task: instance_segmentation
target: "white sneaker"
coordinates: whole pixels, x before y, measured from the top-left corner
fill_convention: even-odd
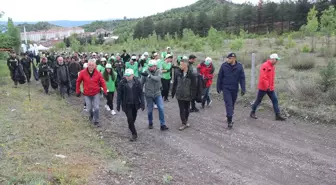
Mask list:
[[[83,110],[86,111],[87,111],[86,106],[84,106]]]
[[[105,105],[105,109],[108,111],[112,111],[111,110],[108,105]]]
[[[207,105],[208,107],[211,106],[212,102],[212,100],[210,100],[210,101]]]
[[[157,109],[158,108],[156,104],[154,104],[154,109]]]
[[[112,115],[116,115],[116,113],[113,109],[111,112]]]

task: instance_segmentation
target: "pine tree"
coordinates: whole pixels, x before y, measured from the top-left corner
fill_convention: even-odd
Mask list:
[[[195,29],[195,33],[202,37],[206,37],[210,28],[209,18],[208,17],[206,13],[205,12],[201,12],[197,17],[196,20]]]
[[[155,30],[155,26],[153,20],[149,17],[145,18],[145,19],[143,23],[143,37],[147,37],[152,34]]]

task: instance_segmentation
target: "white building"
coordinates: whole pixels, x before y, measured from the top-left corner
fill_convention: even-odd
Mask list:
[[[61,39],[63,39],[69,37],[73,34],[75,33],[78,34],[84,33],[84,29],[79,27],[75,27],[71,28],[58,28],[44,31],[30,32],[26,32],[27,38],[27,40],[38,42],[42,40]],[[22,41],[25,40],[25,36],[23,32],[21,34],[21,39]]]

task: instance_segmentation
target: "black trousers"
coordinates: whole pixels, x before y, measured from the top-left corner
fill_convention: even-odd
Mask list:
[[[27,79],[27,82],[30,82],[31,76],[31,68],[26,68],[24,67],[23,69]]]
[[[188,121],[188,119],[190,111],[189,109],[190,105],[190,101],[178,100],[178,104],[180,112],[180,116],[182,123],[182,124],[186,124]]]
[[[17,79],[16,81],[14,77],[15,73],[15,70],[10,70],[10,74],[11,78],[14,82],[15,85],[19,84],[18,83]]]
[[[60,94],[63,99],[66,92],[68,95],[69,97],[70,95],[70,82],[61,82],[59,85]]]
[[[169,80],[165,79],[162,78],[161,81],[162,85],[162,89],[161,93],[163,98],[165,99],[163,100],[167,100],[168,98],[170,87],[170,78]]]
[[[137,112],[136,105],[134,104],[127,104],[126,107],[125,113],[126,115],[129,128],[132,134],[133,135],[137,135],[137,132],[135,126],[135,121],[137,116]]]
[[[45,92],[46,93],[50,92],[49,91],[50,82],[49,81],[49,77],[47,76],[45,77],[41,77],[40,79]]]
[[[107,101],[107,103],[106,103],[112,111],[113,109],[113,104],[114,92],[108,92],[106,97]]]

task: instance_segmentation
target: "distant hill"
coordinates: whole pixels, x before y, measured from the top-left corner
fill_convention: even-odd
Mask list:
[[[34,24],[23,23],[21,24],[17,24],[17,28],[18,26],[21,32],[25,31],[24,30],[24,26],[25,27],[27,32],[34,31],[48,30],[54,28],[56,28],[61,27],[53,24],[48,23],[50,22],[38,22]]]

